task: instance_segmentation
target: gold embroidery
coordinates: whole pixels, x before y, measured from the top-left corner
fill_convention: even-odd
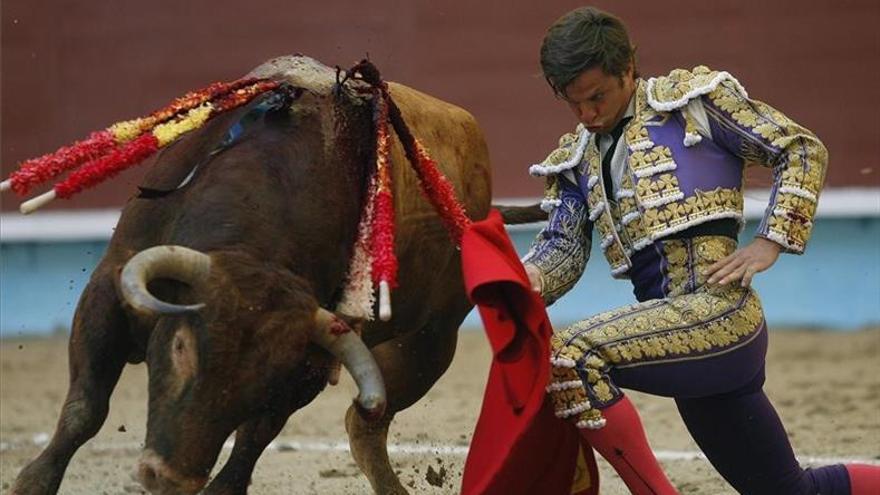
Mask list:
[[[558,148],[552,152],[550,154],[542,163],[548,165],[557,165],[562,163],[566,161],[570,158],[571,154],[571,149],[567,147],[563,148]]]
[[[659,239],[671,233],[676,232],[711,219],[724,217],[739,218],[743,207],[743,200],[742,195],[737,189],[727,189],[719,187],[711,191],[695,191],[695,195],[685,198],[683,202],[667,204],[645,212],[643,218],[643,224],[650,234],[652,239]]]
[[[588,260],[591,243],[589,238],[590,232],[587,223],[587,213],[583,205],[567,196],[550,215],[547,227],[540,232],[523,261],[537,266],[541,272],[543,284],[542,295],[547,304],[552,303],[573,287],[581,275]],[[545,233],[548,228],[556,234],[552,238],[548,238]]]
[[[629,213],[638,211],[637,203],[634,197],[628,197],[624,198],[619,198],[618,203],[621,213],[621,215],[625,215]],[[628,176],[624,178],[625,183],[629,178]]]
[[[552,376],[553,384],[580,382],[583,386],[564,388],[551,386],[551,396],[558,414],[564,417],[574,416],[577,421],[597,420],[602,407],[620,395],[609,377],[610,367],[632,367],[682,359],[700,359],[748,341],[761,328],[763,313],[757,295],[750,288],[705,286],[706,272],[710,265],[736,249],[735,241],[726,237],[708,236],[685,240],[663,241],[663,249],[668,261],[669,297],[627,306],[599,314],[555,333],[551,341],[555,363],[575,363],[575,368],[554,364]]]
[[[593,391],[597,398],[601,402],[607,402],[611,401],[614,397],[612,390],[606,377],[599,379],[593,386]]]
[[[619,198],[616,205],[606,197],[602,182],[600,157],[595,137],[591,136],[585,150],[580,170],[590,178],[590,188],[586,193],[590,216],[597,228],[603,250],[615,277],[624,278],[631,263],[629,256],[656,240],[698,224],[720,218],[733,218],[741,221],[743,200],[740,188],[718,188],[707,191],[696,190],[692,197],[685,197],[678,180],[675,159],[670,148],[653,142],[646,126],[658,115],[669,117],[667,111],[660,112],[651,106],[675,105],[702,94],[717,107],[731,116],[731,125],[740,126],[755,137],[743,140],[741,152],[745,158],[771,164],[774,168],[776,186],[772,204],[757,234],[780,243],[791,251],[800,252],[810,235],[817,199],[825,174],[826,150],[814,136],[771,107],[745,97],[739,84],[728,75],[700,67],[692,71],[676,70],[667,77],[653,80],[652,101],[647,93],[649,85],[640,80],[636,93],[636,115],[623,132],[629,151],[623,187],[633,195]],[[545,160],[545,164],[557,164],[569,158],[579,138],[576,132],[561,137],[560,147]],[[559,205],[559,178],[550,175],[547,181],[546,198],[554,205]]]
[[[678,177],[670,173],[663,173],[661,174],[639,179],[636,186],[636,192],[637,196],[642,203],[646,205],[660,205],[681,199],[683,194],[679,187]]]
[[[559,139],[557,148],[552,151],[539,165],[543,167],[550,167],[557,166],[573,158],[582,127],[578,126],[574,133],[567,133],[562,135]],[[560,199],[559,180],[556,174],[551,174],[546,176],[543,194],[543,203],[549,205],[556,205]]]
[[[748,99],[732,84],[724,82],[708,95],[714,105],[728,114],[740,126],[763,140],[767,147],[766,155],[771,163],[764,163],[774,167],[774,179],[777,191],[768,210],[769,214],[763,223],[758,235],[764,235],[781,244],[792,252],[802,252],[811,232],[818,194],[824,181],[827,162],[827,151],[824,146],[811,132],[797,124],[780,112],[763,102]]]
[[[710,88],[713,83],[717,84],[716,79],[720,73],[713,71],[704,66],[697,66],[691,71],[683,69],[675,69],[667,76],[654,79],[652,94],[653,99],[659,102],[674,102],[694,93],[696,91],[705,88]]]
[[[671,295],[678,295],[687,293],[693,291],[695,285],[695,281],[692,275],[693,271],[691,254],[688,240],[671,240],[663,242],[663,250],[667,264],[666,269],[666,282],[665,293]],[[682,345],[685,343],[678,342]]]
[[[545,166],[556,166],[570,159],[577,143],[582,127],[578,126],[575,132],[563,134],[559,139],[557,149],[553,150],[541,164]]]
[[[735,251],[737,243],[732,239],[720,236],[712,236],[708,237],[697,237],[690,239],[675,239],[662,241],[663,250],[667,264],[667,275],[668,285],[666,289],[667,297],[674,297],[692,292],[698,287],[702,287],[708,278],[707,271],[710,266]]]
[[[638,126],[630,125],[625,133],[626,141],[631,149],[645,149],[654,146],[654,144],[650,139],[647,129],[643,126]]]
[[[630,252],[666,235],[715,218],[726,217],[741,217],[742,197],[738,190],[721,188],[706,192],[697,190],[693,196],[685,198],[675,172],[676,165],[671,150],[666,146],[652,144],[651,149],[638,149],[630,139],[642,144],[649,138],[644,121],[653,113],[638,105],[636,115],[626,133],[630,152],[628,164],[636,180],[634,206],[621,199],[620,211],[621,219],[630,211],[640,211],[640,217],[622,225],[622,229],[629,244],[624,248]],[[644,85],[640,85],[636,102],[644,101]],[[682,81],[690,80],[682,71]]]
[[[665,146],[656,146],[646,151],[633,151],[629,158],[629,164],[633,172],[638,176],[647,169],[669,165],[674,165],[671,150]]]
[[[560,200],[559,179],[557,175],[546,176],[543,194],[543,202],[549,204],[555,204]]]
[[[696,258],[694,265],[696,269],[696,276],[697,286],[701,287],[705,285],[709,277],[708,270],[715,263],[723,259],[734,252],[737,247],[737,243],[734,239],[718,236],[714,237],[697,237],[692,239],[693,251]],[[670,291],[669,296],[672,297],[680,295]]]
[[[578,139],[580,133],[577,132],[573,133],[569,133],[563,134],[560,138],[558,142],[558,147],[568,149],[570,152],[570,147],[574,145]],[[552,164],[557,164],[563,161],[568,159],[568,155],[564,159],[559,162],[555,162]]]
[[[602,244],[603,251],[612,269],[612,276],[622,277],[631,264],[623,244],[618,236],[608,199],[605,195],[603,180],[597,179],[587,194],[588,204],[591,212],[601,210],[598,217],[593,220],[602,240],[611,239],[610,244]],[[595,136],[591,136],[585,152],[585,159],[589,176],[601,178],[601,160]]]
[[[630,254],[648,243],[647,236],[647,232],[643,227],[642,218],[642,214],[639,210],[635,195],[628,197],[618,198],[619,223],[622,225],[621,232],[625,247]],[[631,191],[635,194],[631,174],[624,174],[622,186],[625,190]]]
[[[575,418],[579,424],[599,424],[602,408],[620,395],[609,377],[610,367],[635,367],[660,362],[701,359],[749,341],[762,326],[763,315],[758,297],[747,287],[705,287],[707,267],[735,250],[735,241],[724,237],[699,237],[686,240],[664,240],[661,245],[667,262],[665,287],[666,299],[652,300],[602,313],[556,333],[552,340],[554,363],[551,393],[558,415]],[[628,170],[621,188],[629,192],[614,204],[605,197],[598,150],[593,137],[585,153],[585,171],[591,182],[587,197],[608,260],[617,276],[630,265],[628,256],[637,248],[699,223],[720,218],[742,218],[743,198],[739,188],[716,188],[708,191],[696,190],[690,198],[683,195],[674,169],[677,165],[669,148],[653,143],[646,126],[654,111],[645,101],[645,84],[640,83],[636,96],[636,116],[623,133],[629,150]],[[802,250],[811,230],[818,194],[824,180],[827,151],[814,136],[771,107],[746,98],[742,89],[730,76],[701,67],[691,71],[674,71],[669,77],[655,80],[652,92],[656,108],[685,105],[688,98],[707,93],[709,101],[731,117],[730,126],[740,126],[751,134],[743,154],[774,167],[775,193],[759,233],[795,251]]]

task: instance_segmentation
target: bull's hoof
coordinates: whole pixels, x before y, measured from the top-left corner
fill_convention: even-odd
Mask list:
[[[247,495],[247,487],[241,488],[234,488],[227,486],[219,487],[215,487],[215,485],[210,485],[199,495]]]
[[[19,477],[7,495],[53,495],[57,493],[58,489],[58,485],[38,479]]]
[[[7,495],[52,495],[57,493],[61,482],[61,475],[53,475],[51,467],[43,462],[38,458],[26,466],[19,474]]]
[[[376,495],[409,495],[409,493],[396,479],[394,483],[388,483],[383,486],[376,488]]]
[[[250,482],[250,473],[243,479],[240,473],[228,474],[225,467],[208,485],[199,495],[247,495],[248,489]]]
[[[248,490],[247,485],[235,487],[227,484],[218,485],[212,482],[207,488],[200,493],[200,495],[247,495]]]

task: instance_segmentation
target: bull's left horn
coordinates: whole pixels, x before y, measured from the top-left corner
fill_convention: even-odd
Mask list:
[[[356,401],[368,418],[377,419],[383,415],[386,404],[386,395],[384,383],[380,370],[372,354],[357,334],[335,315],[325,309],[318,309],[315,316],[316,325],[312,328],[311,341],[322,347],[335,356],[346,368],[358,386],[359,394]]]
[[[143,314],[178,314],[199,311],[205,304],[180,305],[161,301],[149,292],[146,285],[152,280],[158,278],[166,278],[180,281],[196,287],[206,280],[210,272],[211,260],[209,255],[186,247],[169,245],[162,245],[146,249],[138,253],[127,262],[120,275],[120,288],[123,297],[134,310]]]

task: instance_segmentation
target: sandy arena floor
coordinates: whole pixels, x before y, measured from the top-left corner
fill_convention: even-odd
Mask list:
[[[844,334],[824,332],[782,331],[771,334],[767,390],[785,423],[796,451],[802,460],[823,462],[856,458],[880,463],[880,329]],[[453,366],[424,399],[397,417],[389,442],[399,446],[391,455],[402,481],[415,494],[457,494],[466,450],[479,409],[488,366],[489,350],[482,332],[462,332]],[[250,494],[370,494],[370,487],[347,453],[342,416],[356,389],[349,379],[337,386],[329,388],[316,401],[292,416],[276,443],[259,461]],[[53,430],[67,388],[66,339],[56,338],[40,340],[8,340],[0,343],[0,486],[5,493],[23,465],[37,453]],[[111,413],[100,434],[75,455],[59,492],[63,494],[98,494],[143,493],[131,477],[145,432],[146,400],[146,369],[140,365],[126,368],[111,403]],[[653,446],[674,484],[685,494],[733,494],[705,460],[689,458],[698,449],[685,430],[671,400],[633,393]],[[626,490],[608,465],[600,461],[603,495],[626,494]]]

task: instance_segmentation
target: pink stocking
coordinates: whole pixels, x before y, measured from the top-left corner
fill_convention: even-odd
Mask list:
[[[659,495],[678,494],[677,490],[672,486],[659,465],[649,445],[637,411],[627,397],[623,396],[619,401],[602,411],[607,424],[599,429],[581,429],[581,434],[615,469],[631,492],[636,495]]]

